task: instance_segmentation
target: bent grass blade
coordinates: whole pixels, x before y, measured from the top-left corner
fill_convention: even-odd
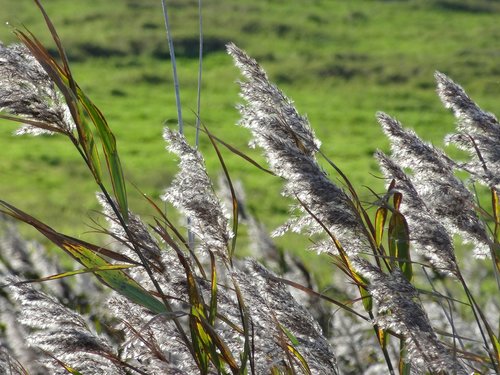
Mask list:
[[[108,267],[112,265],[96,251],[96,247],[83,241],[67,236],[58,232],[31,216],[9,204],[0,200],[0,212],[26,223],[30,225],[38,231],[53,243],[63,250],[81,264],[87,268],[93,268]],[[165,313],[166,310],[164,305],[124,272],[120,269],[116,270],[109,270],[93,271],[94,275],[104,284],[130,300],[147,308],[157,314]]]

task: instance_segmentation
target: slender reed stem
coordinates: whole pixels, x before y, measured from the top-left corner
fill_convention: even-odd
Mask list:
[[[181,104],[180,95],[180,88],[179,81],[177,73],[177,68],[173,40],[171,36],[170,23],[168,15],[168,11],[167,7],[166,0],[161,0],[164,19],[166,31],[167,41],[168,42],[172,68],[174,85],[175,92],[179,131],[182,135],[184,131],[184,126],[183,121]]]
[[[166,0],[161,0],[165,25],[167,41],[168,42],[171,61],[174,85],[177,112],[179,133],[184,135],[184,126],[180,95],[180,86],[178,77],[175,53],[173,39],[171,35],[170,24]],[[188,239],[189,248],[194,250],[194,235],[191,230],[191,220],[187,217]],[[199,80],[198,87],[198,92],[200,92],[201,82],[201,52],[200,54]],[[199,7],[200,11],[200,40],[202,39],[201,26],[201,0],[200,1]],[[200,101],[198,98],[198,116],[199,119]],[[196,143],[198,139],[198,122],[197,125],[197,130]],[[202,45],[200,41],[200,52],[201,51]],[[200,93],[197,97],[200,98]]]

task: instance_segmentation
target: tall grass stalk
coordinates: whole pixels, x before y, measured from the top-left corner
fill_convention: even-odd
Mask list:
[[[184,131],[184,124],[182,110],[180,94],[180,85],[177,72],[177,65],[174,46],[172,35],[167,4],[167,0],[161,0],[163,14],[165,26],[167,42],[168,43],[171,62],[172,71],[176,103],[177,113],[179,131],[182,135]]]
[[[56,44],[59,60],[29,31],[14,30],[22,44],[0,47],[0,117],[22,124],[16,134],[54,134],[67,138],[81,156],[98,188],[97,196],[107,226],[100,229],[110,245],[105,248],[62,233],[7,202],[0,199],[0,278],[2,286],[0,317],[4,328],[0,335],[0,373],[21,374],[71,373],[76,374],[381,374],[500,374],[498,275],[500,254],[499,154],[500,126],[496,117],[478,107],[459,85],[440,72],[436,74],[438,96],[458,119],[456,132],[446,139],[469,153],[469,161],[456,161],[383,112],[376,118],[391,144],[390,156],[380,150],[374,153],[386,182],[386,192],[373,192],[373,203],[366,205],[345,174],[325,154],[307,118],[298,112],[290,99],[272,82],[258,63],[232,43],[226,49],[242,73],[240,125],[251,132],[253,145],[263,150],[269,170],[204,128],[201,121],[201,87],[203,54],[202,1],[198,1],[200,38],[196,138],[194,147],[185,139],[175,59],[166,2],[161,0],[173,70],[179,126],[177,130],[165,128],[163,135],[168,149],[179,160],[179,171],[161,198],[189,219],[188,240],[152,198],[144,200],[153,215],[148,224],[131,211],[115,138],[102,113],[85,94],[72,75],[61,40],[40,2],[36,1]],[[247,207],[242,187],[230,177],[221,146],[284,182],[283,194],[296,202],[288,221],[272,233],[278,237],[290,231],[304,234],[313,242],[309,256],[319,252],[332,263],[332,292],[319,292],[309,267],[290,254],[281,250]],[[61,259],[40,244],[21,238],[12,220],[27,223],[82,266],[74,270],[61,265]],[[207,171],[204,158],[198,147],[198,136],[207,135],[225,175],[219,194]],[[240,259],[239,224],[247,226],[254,259]],[[471,183],[484,185],[491,195],[491,207],[479,206],[479,196]],[[455,235],[468,246],[455,247]],[[457,170],[468,176],[466,180],[456,177]]]

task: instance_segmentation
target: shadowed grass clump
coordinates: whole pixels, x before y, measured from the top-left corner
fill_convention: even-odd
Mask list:
[[[498,193],[497,142],[500,126],[495,116],[480,109],[460,87],[442,73],[436,73],[439,97],[458,119],[457,131],[447,139],[470,153],[470,161],[459,162],[422,140],[392,117],[382,113],[376,116],[391,145],[391,154],[375,153],[388,186],[384,194],[374,193],[371,206],[362,201],[347,176],[324,154],[310,124],[256,62],[233,43],[225,47],[245,79],[240,84],[242,99],[240,125],[251,131],[252,145],[262,150],[269,169],[263,167],[237,149],[203,129],[219,157],[224,175],[220,194],[207,174],[203,154],[179,131],[165,128],[164,135],[168,150],[179,159],[179,171],[161,198],[187,218],[187,235],[170,213],[146,196],[144,202],[153,215],[146,221],[132,212],[115,138],[103,115],[73,78],[65,51],[50,20],[40,3],[36,0],[56,44],[57,60],[31,32],[15,30],[22,44],[0,47],[0,100],[3,118],[23,124],[17,134],[52,134],[67,138],[83,161],[98,189],[97,198],[108,227],[96,222],[96,229],[106,235],[108,246],[99,246],[62,233],[0,199],[0,277],[2,281],[0,361],[2,373],[143,374],[357,374],[361,373],[440,374],[500,373],[500,345],[498,340],[500,211]],[[272,234],[276,236],[295,231],[309,237],[315,252],[326,254],[332,262],[332,294],[317,291],[307,266],[277,248],[261,224],[247,211],[241,187],[232,181],[221,152],[223,146],[283,182],[283,194],[297,201],[288,221]],[[27,223],[77,262],[80,268],[68,269],[52,251],[20,237],[12,220]],[[239,258],[239,225],[246,225],[256,260]],[[490,206],[480,206],[474,183],[482,184],[491,196]],[[453,241],[455,234],[471,247],[471,256],[458,256]],[[477,273],[491,281],[496,291],[488,299],[478,282]]]

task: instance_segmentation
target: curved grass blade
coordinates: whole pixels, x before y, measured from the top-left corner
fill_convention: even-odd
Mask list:
[[[57,69],[54,70],[55,73],[59,72],[63,81],[70,91],[66,94],[64,94],[66,90],[59,86],[64,95],[67,103],[69,107],[78,130],[80,143],[83,147],[86,155],[89,161],[89,166],[98,182],[102,181],[102,174],[100,168],[100,162],[92,133],[84,121],[80,121],[82,118],[80,109],[75,99],[78,95],[77,86],[70,69],[68,58],[59,36],[50,18],[39,0],[34,0],[42,14],[53,39],[57,47],[60,58],[63,64],[62,69],[52,58],[52,63]],[[46,51],[42,44],[38,42],[39,47],[41,47]],[[31,37],[36,41],[34,35],[30,33]],[[55,77],[47,71],[47,72],[53,79]],[[46,52],[45,56],[51,56]]]
[[[238,202],[230,176],[221,153],[216,143],[207,129],[205,125],[202,125],[211,142],[217,155],[227,181],[230,190],[232,201],[232,206],[233,226],[232,230],[234,235],[232,241],[231,248],[229,252],[229,259],[232,265],[232,259],[235,251],[238,232],[239,214]]]
[[[47,123],[15,116],[9,115],[4,114],[0,113],[0,118],[3,119],[24,124],[28,124],[33,126],[39,128],[50,131],[55,133],[59,133],[64,134],[62,130]]]
[[[53,24],[45,10],[39,0],[35,0],[35,2],[42,14],[48,27],[54,41],[58,49],[58,52],[63,64],[64,71],[69,80],[70,85],[69,85],[73,92],[75,92],[76,86],[71,73],[66,53],[63,46],[58,34]]]
[[[247,155],[237,149],[208,131],[207,129],[200,129],[208,135],[218,143],[221,144],[230,151],[248,162],[253,165],[260,170],[266,172],[266,173],[271,175],[276,176],[275,173],[267,169],[251,158]]]
[[[304,357],[301,354],[293,345],[287,345],[287,348],[290,353],[298,360],[304,373],[309,375],[313,374],[312,373],[308,364]]]
[[[99,271],[117,270],[130,268],[136,266],[128,264],[108,264],[110,265],[99,266],[101,267],[86,268],[60,273],[36,279],[25,280],[9,284],[0,285],[0,288],[5,287],[9,285],[16,285],[41,282],[50,281],[56,280],[80,274],[93,273]]]
[[[123,173],[116,146],[116,141],[104,117],[100,111],[84,93],[74,80],[62,45],[53,25],[39,2],[35,0],[40,8],[59,51],[60,56],[63,62],[63,68],[58,64],[39,40],[30,32],[25,33],[19,30],[14,31],[16,35],[27,47],[62,93],[69,108],[77,129],[80,144],[83,148],[85,159],[95,178],[98,183],[102,183],[102,175],[100,169],[100,161],[92,132],[83,117],[82,108],[94,124],[101,139],[107,165],[115,196],[120,208],[123,218],[128,222],[128,204]]]
[[[48,239],[67,253],[81,264],[87,268],[111,266],[112,264],[99,255],[95,250],[97,247],[80,240],[59,233],[33,217],[14,207],[5,202],[0,201],[0,205],[6,208],[0,210],[0,211],[18,220],[26,223],[32,226]],[[121,270],[108,270],[104,271],[95,271],[94,274],[98,280],[120,294],[158,314],[166,312],[165,306],[125,273]]]
[[[84,375],[78,371],[62,361],[57,358],[47,351],[41,349],[42,352],[51,358],[59,365],[63,368],[69,373],[75,375]]]

